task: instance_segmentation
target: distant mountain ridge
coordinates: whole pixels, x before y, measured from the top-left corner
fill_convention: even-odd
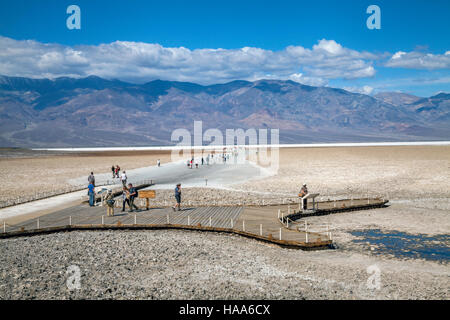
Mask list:
[[[271,80],[245,81],[241,80],[206,86],[185,82],[156,80],[142,84],[132,84],[117,80],[109,80],[94,76],[78,79],[64,77],[51,80],[0,76],[0,147],[62,147],[165,145],[177,143],[170,140],[172,131],[177,128],[192,130],[194,120],[203,120],[203,130],[210,128],[226,129],[269,128],[280,129],[280,143],[389,141],[440,140],[450,138],[450,95],[443,93],[427,98],[395,93],[378,94],[374,97],[334,88],[308,86],[293,81]]]

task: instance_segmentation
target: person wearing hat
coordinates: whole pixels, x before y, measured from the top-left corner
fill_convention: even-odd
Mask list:
[[[178,207],[178,211],[181,211],[181,185],[182,184],[178,183],[175,188],[174,193],[176,201],[176,203],[174,207],[171,208],[175,211],[177,211],[177,207]]]
[[[107,194],[104,199],[107,206],[107,216],[114,216],[114,205],[115,201],[114,198],[114,194],[113,194],[111,189],[109,189],[107,193]]]
[[[298,196],[302,198],[303,204],[303,209],[306,210],[307,208],[307,199],[304,199],[304,197],[308,194],[308,190],[306,184],[307,183],[304,183],[298,195]]]

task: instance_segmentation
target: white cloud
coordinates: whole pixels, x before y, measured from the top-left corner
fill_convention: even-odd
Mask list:
[[[371,63],[378,56],[365,52],[360,52],[346,48],[332,40],[322,39],[310,49],[299,46],[290,46],[278,52],[259,48],[247,47],[236,49],[212,49],[208,48],[191,50],[183,47],[169,48],[157,44],[137,42],[117,41],[112,43],[96,45],[65,46],[57,44],[47,44],[31,40],[20,41],[0,36],[0,75],[21,76],[37,78],[44,77],[53,78],[62,76],[81,77],[95,75],[106,78],[115,78],[127,81],[142,82],[159,79],[197,82],[203,84],[223,82],[239,79],[253,80],[265,78],[278,79],[289,79],[306,84],[317,85],[327,84],[329,79],[351,79],[375,76],[375,70]]]
[[[415,51],[409,52],[398,51],[386,62],[385,66],[390,67],[399,68],[422,69],[426,69],[430,70],[435,69],[450,69],[450,52],[448,51],[443,54],[434,54],[422,52]]]
[[[360,87],[344,87],[343,89],[351,92],[364,94],[369,95],[373,92],[374,88],[370,86],[364,85],[366,86]]]

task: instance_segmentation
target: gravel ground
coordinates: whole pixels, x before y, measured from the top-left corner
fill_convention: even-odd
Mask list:
[[[449,299],[449,265],[428,261],[407,261],[342,250],[304,251],[285,249],[233,235],[167,230],[154,231],[101,231],[71,232],[32,237],[0,240],[0,299]],[[66,282],[74,277],[69,266],[80,270],[80,288],[69,290]],[[370,267],[380,271],[380,289],[366,286],[376,276],[367,272]]]

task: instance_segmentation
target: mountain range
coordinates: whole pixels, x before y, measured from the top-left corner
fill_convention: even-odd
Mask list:
[[[204,86],[193,83],[157,80],[142,84],[135,84],[92,76],[85,78],[36,79],[0,76],[0,147],[75,147],[172,145],[171,134],[176,128],[185,128],[192,131],[194,121],[203,120],[203,129],[216,128],[225,133],[225,129],[280,129],[280,143],[398,141],[450,140],[450,94],[442,93],[426,98],[395,92],[385,92],[370,96],[335,88],[307,86],[296,82],[277,80],[240,81]]]

